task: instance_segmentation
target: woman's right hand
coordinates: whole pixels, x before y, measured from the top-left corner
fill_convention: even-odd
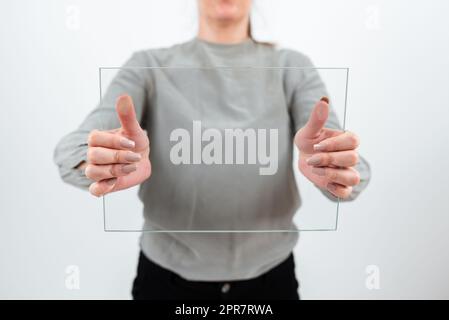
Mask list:
[[[121,128],[105,131],[93,130],[89,135],[88,140],[87,163],[85,167],[85,175],[90,179],[94,181],[89,188],[90,193],[96,196],[101,196],[108,193],[132,187],[142,183],[151,176],[151,164],[149,158],[150,148],[147,133],[140,126],[137,120],[131,96],[124,95],[117,98],[116,109],[121,124]]]

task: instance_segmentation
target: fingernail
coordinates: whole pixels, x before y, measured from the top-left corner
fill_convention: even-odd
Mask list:
[[[117,179],[118,178],[111,178],[113,179],[109,179],[106,181],[107,185],[112,186],[116,183]]]
[[[121,171],[126,174],[136,171],[137,168],[135,164],[129,164],[122,166],[122,167]]]
[[[322,101],[323,101],[329,104],[329,98],[325,96],[324,96],[319,100]]]
[[[324,151],[325,149],[325,144],[321,143],[322,144],[317,144],[313,145],[313,149],[316,151]]]
[[[121,138],[120,141],[120,145],[125,148],[134,148],[135,146],[135,142],[126,138]]]
[[[320,176],[324,176],[325,174],[325,169],[320,167],[315,167],[312,169],[312,173],[313,173]]]
[[[336,185],[332,183],[330,183],[327,185],[327,189],[332,192],[335,192],[337,189]]]
[[[316,154],[314,155],[308,159],[306,161],[308,165],[318,165],[321,161],[321,156],[318,154]]]
[[[137,153],[129,152],[125,155],[125,160],[131,162],[136,162],[141,160],[141,155]]]

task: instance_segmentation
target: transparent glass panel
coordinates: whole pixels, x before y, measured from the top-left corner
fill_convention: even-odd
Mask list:
[[[129,94],[133,99],[141,125],[147,131],[150,141],[151,177],[139,186],[106,195],[103,199],[104,231],[115,232],[285,232],[310,231],[333,231],[337,229],[339,200],[323,193],[298,171],[298,150],[293,143],[295,127],[307,120],[310,109],[324,95],[318,84],[321,80],[326,86],[332,112],[336,114],[341,130],[345,125],[348,76],[348,68],[254,67],[109,67],[99,69],[101,108],[111,109],[111,117],[102,119],[102,130],[111,130],[118,125],[114,116],[116,99],[120,94]]]

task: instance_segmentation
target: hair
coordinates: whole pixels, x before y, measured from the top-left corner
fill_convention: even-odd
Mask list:
[[[260,41],[254,38],[252,31],[252,25],[251,20],[252,22],[251,16],[253,12],[254,8],[254,2],[253,5],[249,14],[248,25],[248,35],[251,40],[258,44],[260,44],[275,47],[276,45],[275,43],[267,41]]]

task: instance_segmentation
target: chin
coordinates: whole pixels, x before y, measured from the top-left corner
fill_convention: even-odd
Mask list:
[[[222,21],[229,21],[238,20],[245,16],[246,12],[239,4],[239,0],[219,0],[215,2],[213,15],[215,19]]]

